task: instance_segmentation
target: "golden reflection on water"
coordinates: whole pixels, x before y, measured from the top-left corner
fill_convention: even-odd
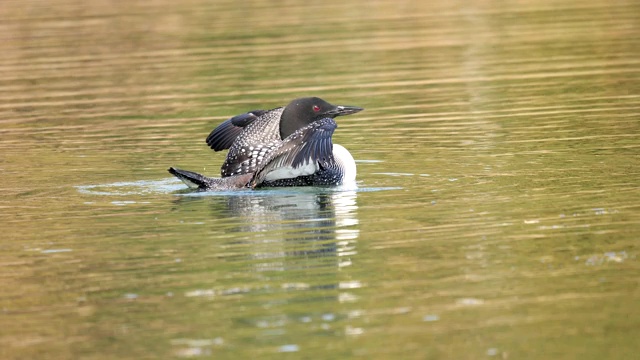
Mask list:
[[[640,8],[635,1],[606,2],[542,1],[452,3],[447,1],[297,2],[164,1],[115,2],[73,1],[5,1],[0,4],[0,185],[1,281],[0,358],[277,357],[289,351],[300,357],[455,358],[632,358],[637,353],[638,285],[637,236],[640,232],[638,140],[640,100]],[[174,165],[216,175],[224,157],[207,149],[204,139],[213,126],[232,115],[252,109],[276,107],[302,95],[318,95],[330,101],[363,106],[367,111],[340,119],[335,141],[347,147],[358,161],[359,192],[295,191],[282,193],[195,196],[182,193],[179,184],[164,171]]]

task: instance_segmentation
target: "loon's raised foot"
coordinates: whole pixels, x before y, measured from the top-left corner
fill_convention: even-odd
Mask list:
[[[246,174],[222,178],[212,178],[190,171],[183,170],[171,167],[167,170],[175,176],[184,182],[188,187],[203,190],[232,190],[244,188],[247,188],[249,182],[252,178],[254,174]]]

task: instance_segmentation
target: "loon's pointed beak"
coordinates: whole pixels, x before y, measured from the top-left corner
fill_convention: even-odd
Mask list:
[[[338,116],[347,115],[353,114],[361,111],[365,109],[362,108],[353,106],[346,106],[338,105],[334,109],[327,111],[326,115],[329,115],[334,117]]]

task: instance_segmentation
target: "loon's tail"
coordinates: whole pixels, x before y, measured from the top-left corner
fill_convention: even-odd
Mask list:
[[[225,190],[245,188],[254,174],[247,174],[221,178],[210,178],[197,173],[170,167],[168,171],[181,180],[188,186],[191,188],[203,190]]]

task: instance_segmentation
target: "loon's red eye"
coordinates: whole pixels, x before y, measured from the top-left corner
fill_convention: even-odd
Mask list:
[[[320,109],[320,107],[316,105],[315,106],[314,104],[313,109],[314,112],[318,112]]]

